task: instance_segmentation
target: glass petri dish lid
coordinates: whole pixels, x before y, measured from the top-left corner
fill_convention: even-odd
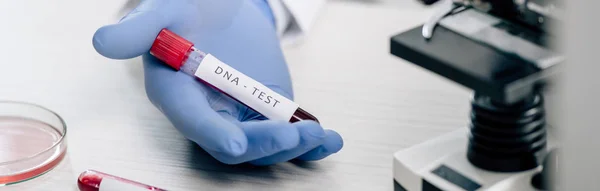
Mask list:
[[[59,115],[52,111],[43,107],[33,104],[22,102],[4,101],[0,101],[0,187],[18,183],[33,179],[50,171],[59,164],[65,156],[67,148],[67,143],[66,139],[67,129],[65,122]]]

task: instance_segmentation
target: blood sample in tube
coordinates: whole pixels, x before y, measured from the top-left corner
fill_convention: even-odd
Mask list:
[[[93,170],[87,170],[80,174],[78,181],[78,186],[80,191],[168,191],[163,189],[141,183],[116,176]]]
[[[317,118],[301,108],[296,103],[272,90],[262,84],[221,61],[212,55],[201,51],[194,47],[193,43],[166,29],[162,29],[156,38],[150,50],[150,54],[154,56],[176,70],[195,77],[200,81],[234,99],[271,120],[283,120],[291,122],[295,122],[303,120],[310,120],[318,122]]]

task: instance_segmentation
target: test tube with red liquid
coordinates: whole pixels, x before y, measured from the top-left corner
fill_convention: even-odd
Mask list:
[[[168,191],[163,189],[141,183],[130,180],[112,175],[92,170],[87,170],[80,174],[78,181],[78,186],[80,191]]]
[[[301,108],[294,102],[272,90],[260,83],[229,66],[210,54],[205,53],[195,48],[193,43],[166,29],[162,29],[156,38],[150,50],[151,54],[171,67],[186,74],[193,76],[202,82],[234,99],[271,120],[283,120],[291,122],[295,122],[303,120],[312,120],[318,122],[317,118],[312,115]]]

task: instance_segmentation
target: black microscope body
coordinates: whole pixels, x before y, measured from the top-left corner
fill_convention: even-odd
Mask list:
[[[553,46],[559,35],[554,29],[560,27],[560,1],[508,0],[446,0],[440,12],[427,23],[391,37],[390,51],[394,55],[473,90],[474,94],[472,99],[466,158],[474,167],[493,172],[508,173],[525,171],[540,167],[548,157],[551,149],[547,147],[546,112],[544,108],[544,97],[542,93],[548,83],[547,79],[553,75],[564,60],[559,50]],[[537,189],[549,189],[546,168],[532,179],[532,185]]]

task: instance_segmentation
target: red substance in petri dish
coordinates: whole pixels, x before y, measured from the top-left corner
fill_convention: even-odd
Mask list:
[[[46,172],[50,170],[60,163],[64,157],[65,156],[65,152],[63,152],[56,158],[47,163],[46,164],[32,170],[23,173],[7,176],[0,176],[0,184],[4,184],[14,182],[24,181],[25,180],[30,179]]]
[[[0,186],[14,184],[26,181],[37,177],[50,171],[54,168],[59,165],[64,158],[66,153],[66,142],[63,141],[66,135],[64,131],[58,131],[59,127],[34,119],[20,117],[4,116],[0,116]]]
[[[125,184],[134,185],[143,189],[154,191],[168,191],[163,189],[151,186],[130,180],[112,175],[92,170],[88,170],[82,173],[81,173],[78,179],[78,187],[80,191],[100,191],[101,183],[104,178],[109,178],[121,182]]]

